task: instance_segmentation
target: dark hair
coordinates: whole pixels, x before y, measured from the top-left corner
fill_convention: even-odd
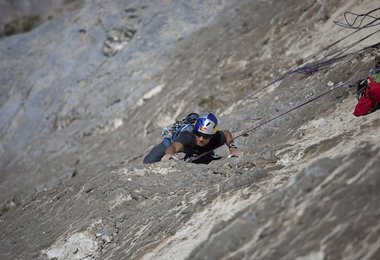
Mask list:
[[[376,63],[378,64],[375,65],[375,69],[374,69],[376,73],[380,72],[380,61]]]

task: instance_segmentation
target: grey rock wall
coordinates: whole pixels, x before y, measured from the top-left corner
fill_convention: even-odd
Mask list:
[[[49,1],[21,0],[9,1],[5,0],[0,2],[0,37],[8,37],[16,34],[28,32],[42,24],[46,21],[49,21],[57,18],[79,7],[84,2],[81,0],[57,0]]]
[[[179,38],[187,35],[198,26],[212,20],[212,14],[223,7],[220,2],[194,3],[194,8],[199,8],[201,12],[185,15],[187,4],[179,2],[163,4],[138,1],[103,2],[90,2],[82,8],[59,19],[40,26],[28,34],[7,38],[2,41],[2,81],[2,116],[1,121],[2,147],[1,166],[4,170],[4,175],[12,175],[11,179],[23,178],[23,169],[30,169],[34,180],[41,178],[50,178],[52,171],[55,178],[67,179],[66,172],[72,172],[73,163],[81,159],[75,151],[75,156],[62,163],[58,162],[58,169],[47,169],[40,173],[39,164],[43,164],[47,154],[53,156],[46,163],[64,154],[81,149],[80,140],[87,137],[95,140],[86,143],[90,147],[84,147],[87,151],[98,142],[99,135],[116,130],[124,121],[128,120],[128,114],[148,90],[160,84],[156,78],[168,64],[167,55]],[[129,28],[136,31],[132,42],[124,46],[123,52],[111,59],[103,52],[113,33],[121,28]],[[2,201],[14,191],[8,189],[8,183],[5,179]],[[208,8],[212,4],[216,5],[215,9]],[[94,159],[85,159],[86,164]]]
[[[378,201],[379,116],[378,112],[356,119],[352,114],[356,99],[350,84],[236,139],[236,143],[244,154],[241,158],[227,158],[227,148],[223,147],[215,151],[223,158],[208,165],[196,165],[177,161],[161,162],[151,165],[142,165],[142,158],[160,139],[160,129],[191,112],[214,111],[219,118],[221,129],[230,129],[235,136],[345,82],[354,82],[366,75],[379,58],[379,48],[360,49],[378,42],[375,35],[349,49],[352,53],[345,58],[311,73],[291,73],[275,84],[270,83],[328,45],[351,32],[333,25],[334,20],[343,20],[343,11],[365,12],[378,6],[372,1],[251,1],[87,1],[25,33],[2,38],[0,42],[0,205],[0,259],[308,259],[377,259],[379,254],[378,231],[379,222]],[[332,50],[338,50],[379,29],[375,27],[357,33],[310,60],[319,61]]]

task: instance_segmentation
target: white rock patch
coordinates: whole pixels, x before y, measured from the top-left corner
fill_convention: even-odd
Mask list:
[[[98,248],[97,242],[90,238],[89,234],[83,233],[76,233],[63,240],[58,241],[45,251],[41,252],[44,254],[50,259],[54,258],[61,259],[71,259],[73,260],[80,259],[84,260],[89,259],[93,259],[94,254]]]

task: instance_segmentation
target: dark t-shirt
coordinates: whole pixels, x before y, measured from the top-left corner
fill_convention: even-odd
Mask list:
[[[184,153],[186,154],[185,159],[191,157],[199,155],[213,150],[223,145],[226,141],[225,134],[221,131],[217,131],[212,137],[207,145],[202,147],[196,145],[195,140],[196,136],[192,133],[187,131],[184,131],[177,137],[176,142],[178,142],[182,144],[184,148]],[[212,159],[213,161],[213,156],[212,158],[213,153],[211,153],[206,156],[204,156],[195,161],[192,162],[197,163],[207,163],[211,162]]]

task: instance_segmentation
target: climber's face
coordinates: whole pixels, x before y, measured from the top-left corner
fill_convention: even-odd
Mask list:
[[[197,146],[206,146],[209,142],[211,138],[211,135],[207,135],[200,133],[196,132],[195,135],[195,141]]]

